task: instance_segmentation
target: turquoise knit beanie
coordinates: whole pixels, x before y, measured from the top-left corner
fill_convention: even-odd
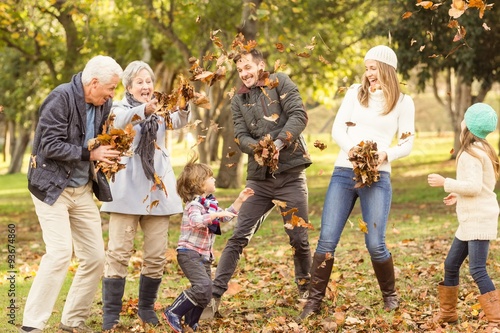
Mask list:
[[[483,103],[475,103],[466,110],[464,117],[466,126],[472,134],[479,138],[484,139],[487,135],[495,130],[497,126],[497,115],[494,109],[490,105]]]

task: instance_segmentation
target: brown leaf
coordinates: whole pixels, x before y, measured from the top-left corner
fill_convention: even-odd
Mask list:
[[[281,43],[276,43],[275,45],[276,49],[280,52],[284,52],[285,48],[283,44]]]
[[[314,147],[315,147],[321,150],[321,151],[327,148],[327,145],[318,140],[317,139],[314,143]]]

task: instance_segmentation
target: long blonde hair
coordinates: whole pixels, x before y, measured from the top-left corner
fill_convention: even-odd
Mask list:
[[[383,115],[386,115],[394,109],[400,97],[401,92],[396,71],[392,66],[376,60],[378,71],[378,80],[380,83],[385,99],[385,107]],[[362,77],[362,83],[358,93],[358,99],[361,105],[368,108],[370,84],[365,72]]]
[[[476,136],[465,126],[460,135],[461,145],[460,149],[457,155],[457,163],[458,159],[463,152],[466,152],[471,155],[479,159],[481,158],[478,155],[474,150],[474,148],[479,148],[486,152],[492,163],[494,168],[495,176],[496,180],[500,179],[499,178],[500,172],[500,162],[495,150],[487,140],[480,138]],[[477,142],[478,144],[474,144]]]
[[[198,157],[195,153],[190,160],[185,166],[183,170],[179,176],[177,180],[177,187],[176,185],[177,192],[183,201],[184,203],[188,202],[192,200],[198,195],[204,194],[204,187],[205,181],[209,178],[213,176],[213,172],[211,168],[207,165],[202,163],[196,163]]]

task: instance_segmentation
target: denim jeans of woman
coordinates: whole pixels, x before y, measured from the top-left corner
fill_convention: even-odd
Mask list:
[[[392,190],[389,172],[380,172],[380,180],[370,185],[359,188],[355,188],[354,174],[353,169],[341,167],[335,167],[326,195],[322,215],[321,230],[316,252],[324,254],[329,253],[333,255],[338,244],[343,230],[357,200],[359,197],[363,221],[367,224],[368,232],[364,234],[366,246],[370,254],[371,258],[374,262],[385,262],[391,255],[386,246],[385,241],[385,233],[392,197]]]
[[[482,295],[496,289],[487,272],[486,265],[489,249],[489,240],[482,240],[462,241],[455,237],[444,263],[445,272],[444,283],[445,286],[457,286],[459,283],[459,276],[460,268],[468,255],[469,257],[469,270]]]

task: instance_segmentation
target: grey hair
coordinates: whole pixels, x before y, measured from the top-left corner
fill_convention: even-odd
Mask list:
[[[146,69],[149,73],[154,84],[155,80],[155,76],[153,71],[150,66],[146,63],[142,61],[136,60],[137,61],[132,61],[126,68],[123,73],[122,79],[122,83],[125,88],[128,88],[132,86],[132,81],[141,70]]]
[[[123,71],[122,67],[111,57],[107,56],[98,55],[89,60],[86,65],[82,73],[82,84],[87,85],[91,83],[92,79],[97,79],[100,83],[104,84],[108,84],[112,81],[113,77],[117,76],[121,78]]]

